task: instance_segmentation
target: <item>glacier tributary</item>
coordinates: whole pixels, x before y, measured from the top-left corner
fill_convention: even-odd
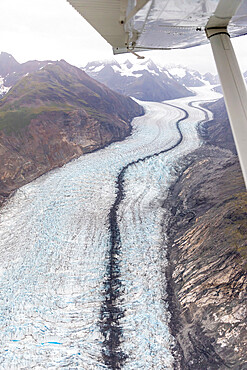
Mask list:
[[[111,368],[105,361],[103,354],[107,334],[102,333],[100,321],[104,304],[111,239],[109,224],[109,213],[114,204],[118,190],[117,181],[119,173],[127,166],[124,176],[124,197],[117,210],[117,220],[121,241],[120,253],[116,257],[120,271],[121,293],[115,302],[124,314],[119,317],[120,332],[119,349],[126,357],[121,366],[125,369],[173,369],[173,339],[169,331],[169,314],[166,299],[164,270],[166,266],[165,241],[161,226],[165,210],[161,207],[165,193],[176,176],[174,168],[178,166],[182,156],[197,148],[200,144],[196,128],[197,124],[205,119],[205,112],[188,104],[192,102],[214,99],[220,95],[210,91],[209,87],[197,88],[197,96],[161,103],[143,103],[146,112],[145,116],[134,119],[132,135],[125,140],[93,153],[85,155],[19,189],[0,213],[0,364],[0,369],[40,369],[45,368],[92,369]],[[182,141],[178,146],[174,147],[181,137],[175,123],[185,117],[184,109],[189,117],[180,122]],[[174,148],[158,155],[153,154]],[[147,157],[144,161],[135,162]]]

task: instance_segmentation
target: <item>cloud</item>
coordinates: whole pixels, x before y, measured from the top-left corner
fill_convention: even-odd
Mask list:
[[[68,2],[60,0],[23,0],[21,1],[14,0],[0,3],[0,12],[1,16],[0,31],[1,35],[0,46],[1,50],[13,53],[17,60],[21,62],[31,59],[65,59],[76,64],[80,63],[80,59],[85,59],[86,54],[93,55],[97,58],[97,54],[111,54],[111,47],[106,42],[71,6]]]

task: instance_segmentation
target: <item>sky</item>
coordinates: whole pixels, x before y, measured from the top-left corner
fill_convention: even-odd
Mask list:
[[[135,63],[136,57],[130,54],[117,56],[113,56],[111,46],[78,14],[66,0],[0,0],[0,50],[12,54],[18,62],[22,63],[29,60],[57,60],[64,59],[68,62],[79,67],[84,66],[88,61],[110,59],[114,58],[120,62],[128,59]],[[139,53],[147,58],[151,58],[155,62],[163,65],[178,64],[184,65],[197,70],[203,73],[207,72],[216,73],[216,69],[211,50],[210,45],[206,45],[184,50],[156,51]],[[247,36],[243,36],[232,40],[235,51],[239,61],[240,67],[243,72],[247,70]]]

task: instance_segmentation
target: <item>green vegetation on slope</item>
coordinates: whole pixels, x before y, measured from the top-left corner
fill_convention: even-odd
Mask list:
[[[0,130],[4,130],[4,133],[8,135],[13,133],[17,133],[25,127],[31,123],[31,120],[37,118],[41,113],[54,112],[67,112],[71,111],[74,107],[66,106],[60,107],[56,106],[52,106],[48,107],[41,106],[33,109],[25,107],[19,108],[18,110],[0,111]]]
[[[58,112],[65,113],[83,110],[86,115],[100,123],[114,122],[128,122],[135,116],[142,113],[142,109],[134,102],[129,98],[124,97],[111,91],[102,85],[92,79],[79,69],[70,65],[64,61],[49,64],[34,73],[28,74],[18,81],[14,87],[13,86],[5,97],[0,100],[0,129],[7,135],[19,132],[23,128],[28,126],[32,119],[36,118],[43,113]]]

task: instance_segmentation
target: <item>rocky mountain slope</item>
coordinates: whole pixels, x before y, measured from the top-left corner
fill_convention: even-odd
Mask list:
[[[92,79],[79,69],[63,61],[58,62],[47,62],[33,72],[34,67],[31,62],[31,72],[25,73],[24,77],[16,79],[18,81],[0,101],[0,204],[15,189],[55,167],[60,166],[74,158],[86,153],[102,147],[114,141],[123,139],[130,133],[131,129],[130,123],[133,117],[143,114],[143,109],[131,99],[118,94]],[[8,68],[0,68],[3,78],[9,77],[16,65],[10,57],[11,62]]]
[[[140,100],[153,101],[163,101],[163,100],[179,98],[193,95],[193,93],[180,83],[163,67],[159,67],[150,59],[139,63],[133,64],[128,60],[121,65],[115,61],[95,62],[91,62],[86,65],[84,69],[85,72],[98,81],[102,82],[110,88],[117,92],[128,96],[132,96]]]
[[[178,179],[171,189],[169,197],[164,206],[169,208],[171,213],[169,229],[169,251],[168,255],[170,266],[167,273],[170,308],[172,315],[172,331],[178,342],[179,355],[177,359],[177,368],[186,369],[245,369],[247,361],[247,321],[246,317],[247,259],[247,195],[230,130],[223,100],[207,105],[214,113],[214,120],[203,126],[201,132],[206,141],[202,147],[184,159],[183,168]]]

